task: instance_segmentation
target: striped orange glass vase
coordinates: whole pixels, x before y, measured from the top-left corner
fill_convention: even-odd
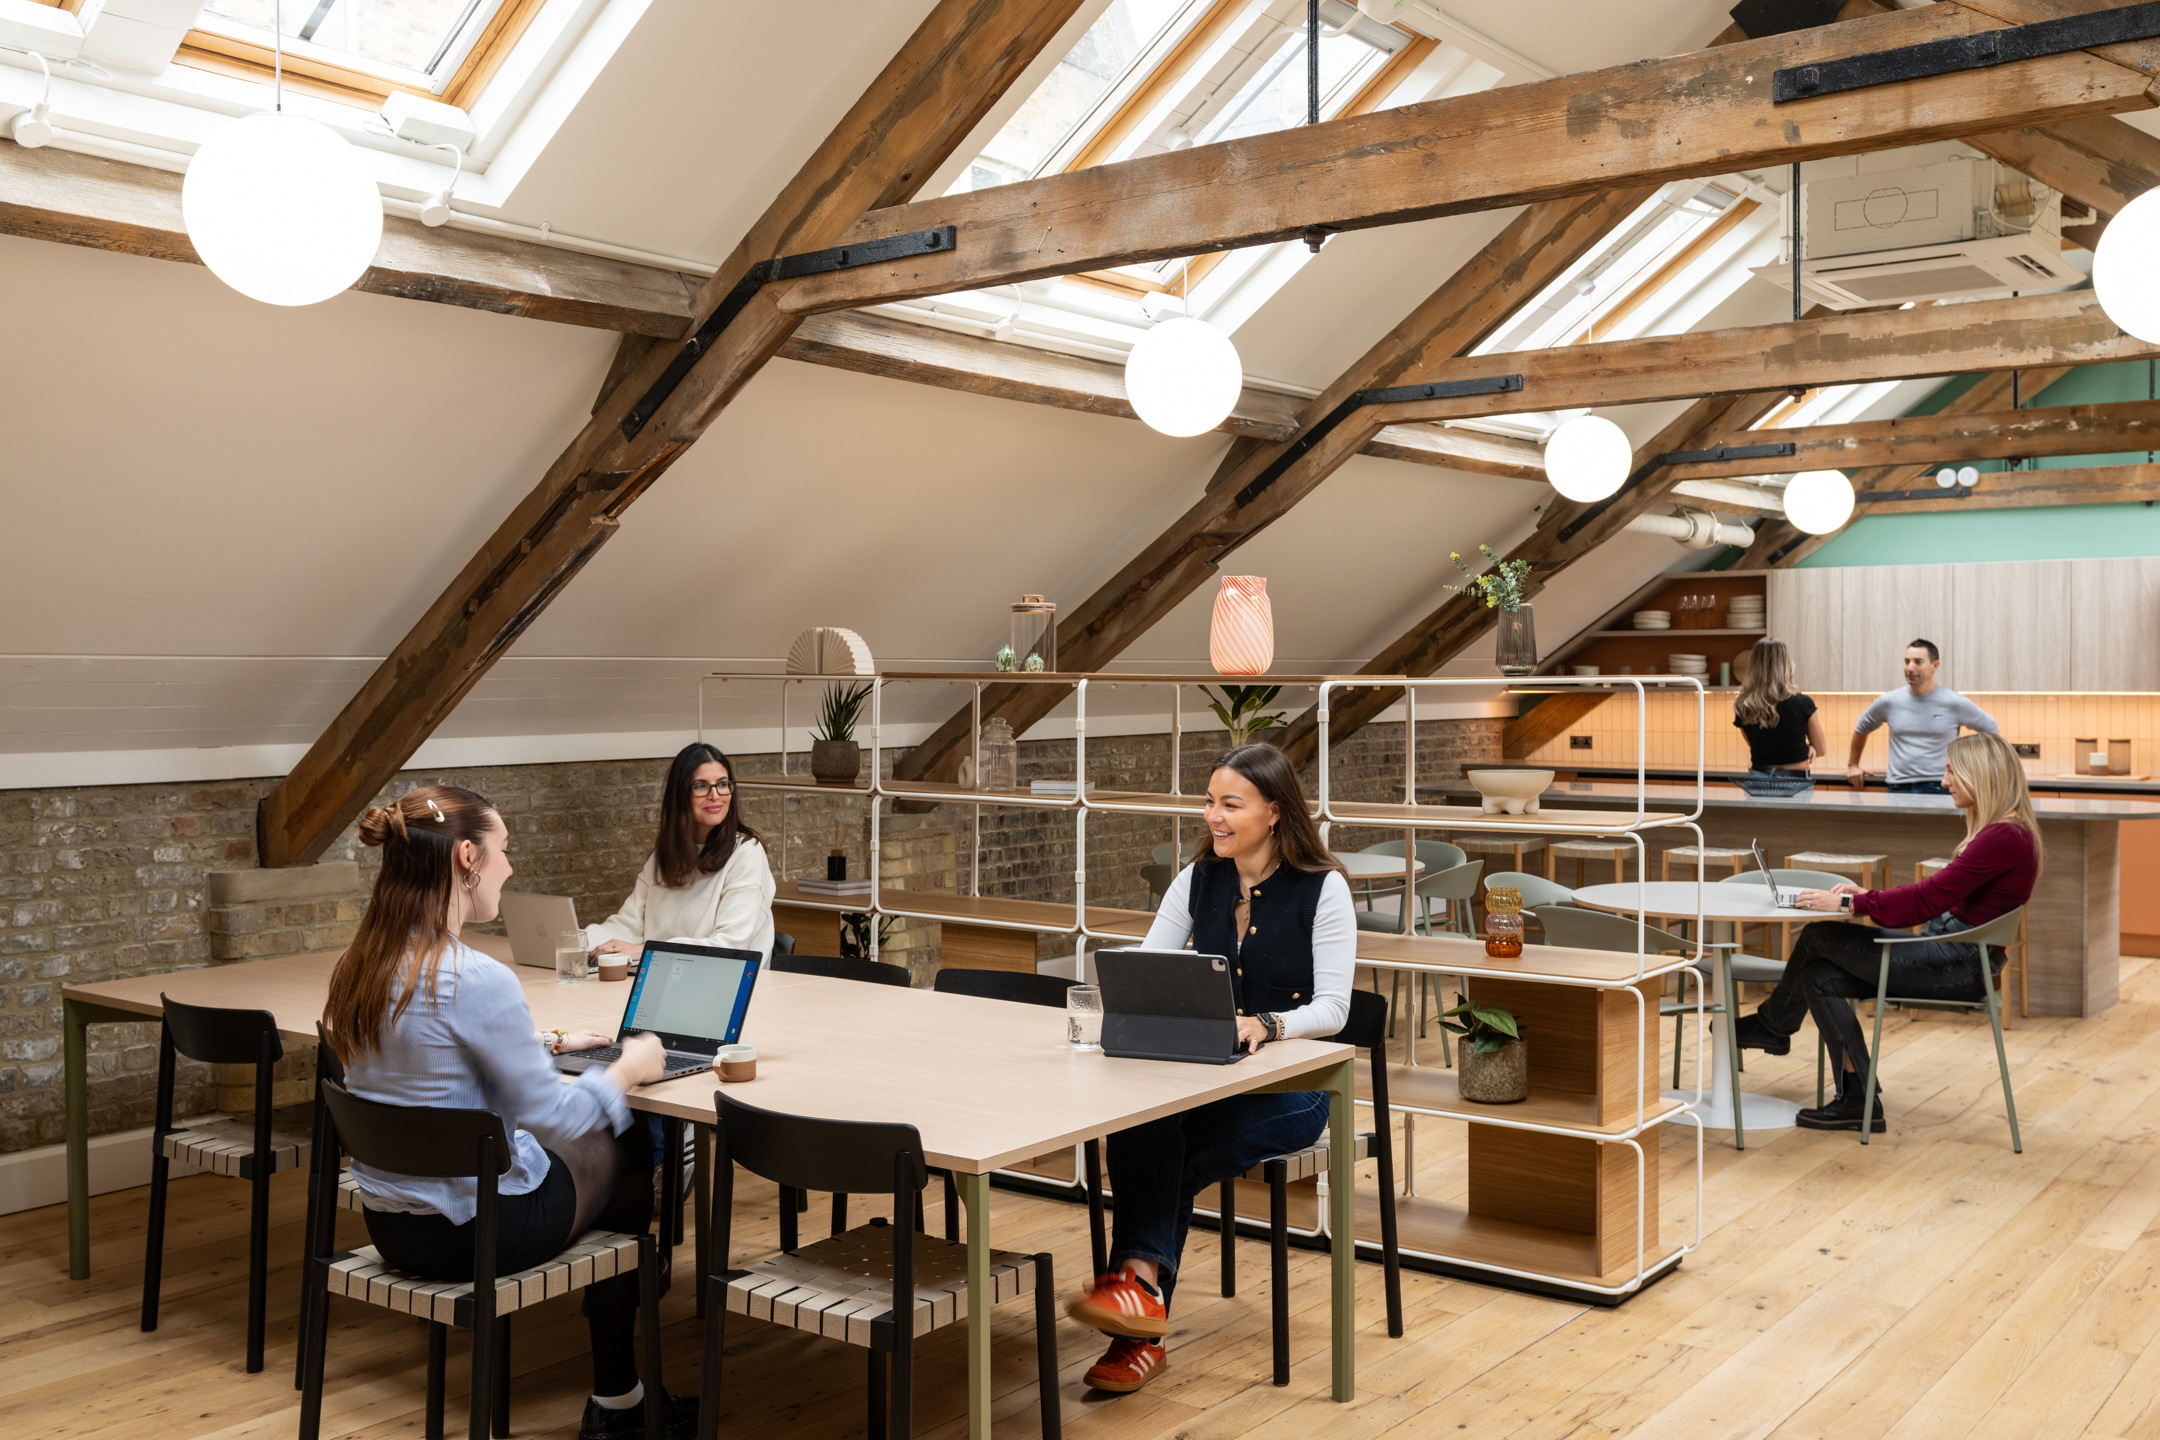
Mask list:
[[[1265,673],[1272,663],[1274,646],[1272,613],[1264,576],[1223,576],[1221,589],[1215,601],[1210,639],[1210,659],[1216,673],[1226,675],[1255,675]]]

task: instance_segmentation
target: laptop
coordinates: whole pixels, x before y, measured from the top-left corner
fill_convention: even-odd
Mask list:
[[[557,939],[564,931],[579,929],[573,901],[568,897],[504,891],[501,896],[501,914],[516,964],[553,970],[556,964],[555,948]]]
[[[1104,1008],[1102,1047],[1107,1056],[1214,1064],[1236,1063],[1248,1053],[1238,1046],[1236,997],[1227,959],[1183,950],[1120,949],[1099,951],[1093,957]]]
[[[1751,848],[1760,873],[1764,875],[1766,884],[1772,890],[1774,903],[1779,909],[1798,909],[1800,889],[1776,885],[1771,876],[1758,840],[1751,840]]]
[[[711,1069],[716,1051],[738,1041],[762,959],[759,953],[674,942],[647,942],[618,1031],[620,1041],[644,1032],[658,1036],[667,1051],[663,1080]],[[557,1069],[572,1074],[611,1064],[622,1055],[621,1043],[555,1056]]]

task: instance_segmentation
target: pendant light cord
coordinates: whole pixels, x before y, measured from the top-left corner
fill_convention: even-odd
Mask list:
[[[1801,164],[1795,161],[1791,168],[1790,194],[1791,216],[1791,240],[1793,275],[1792,296],[1792,319],[1797,323],[1803,316],[1801,276],[1802,240],[1801,212]]]
[[[1308,124],[1318,124],[1320,119],[1320,77],[1319,48],[1321,29],[1319,0],[1308,0],[1307,68],[1308,72]]]
[[[274,108],[278,113],[282,113],[282,0],[274,0],[273,32],[274,52]]]

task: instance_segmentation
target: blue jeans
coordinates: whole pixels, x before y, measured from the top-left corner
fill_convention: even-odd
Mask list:
[[[1890,783],[1885,787],[1889,793],[1901,793],[1943,795],[1947,796],[1951,793],[1941,781],[1931,781]]]
[[[1168,1306],[1197,1194],[1274,1157],[1312,1145],[1329,1123],[1330,1095],[1326,1092],[1238,1095],[1109,1135],[1105,1155],[1114,1201],[1110,1265],[1114,1273],[1129,1259],[1148,1259],[1161,1267],[1160,1289]]]

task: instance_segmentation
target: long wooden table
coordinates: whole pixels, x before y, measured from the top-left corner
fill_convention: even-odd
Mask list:
[[[1240,1063],[1217,1067],[1116,1059],[1069,1049],[1062,1012],[966,997],[767,972],[758,979],[743,1036],[758,1047],[758,1080],[734,1088],[745,1100],[775,1110],[855,1121],[905,1121],[919,1128],[929,1165],[952,1170],[965,1207],[969,1257],[968,1386],[970,1436],[980,1440],[990,1434],[989,1176],[994,1169],[1240,1093],[1328,1090],[1333,1134],[1354,1132],[1354,1053],[1348,1046],[1305,1040],[1274,1043]],[[192,1004],[269,1010],[287,1046],[313,1045],[336,953],[322,953],[64,988],[64,1012],[71,1279],[89,1275],[87,1025],[139,1021],[161,1014],[161,993]],[[1354,1398],[1354,1146],[1333,1145],[1330,1152],[1332,1397],[1340,1403]],[[537,1028],[592,1028],[614,1033],[628,987],[592,981],[560,986],[551,970],[516,966]],[[716,1079],[708,1073],[639,1089],[628,1098],[634,1110],[697,1123],[712,1122]],[[502,942],[476,935],[473,943],[492,951]],[[706,1226],[697,1229],[702,1273]]]

